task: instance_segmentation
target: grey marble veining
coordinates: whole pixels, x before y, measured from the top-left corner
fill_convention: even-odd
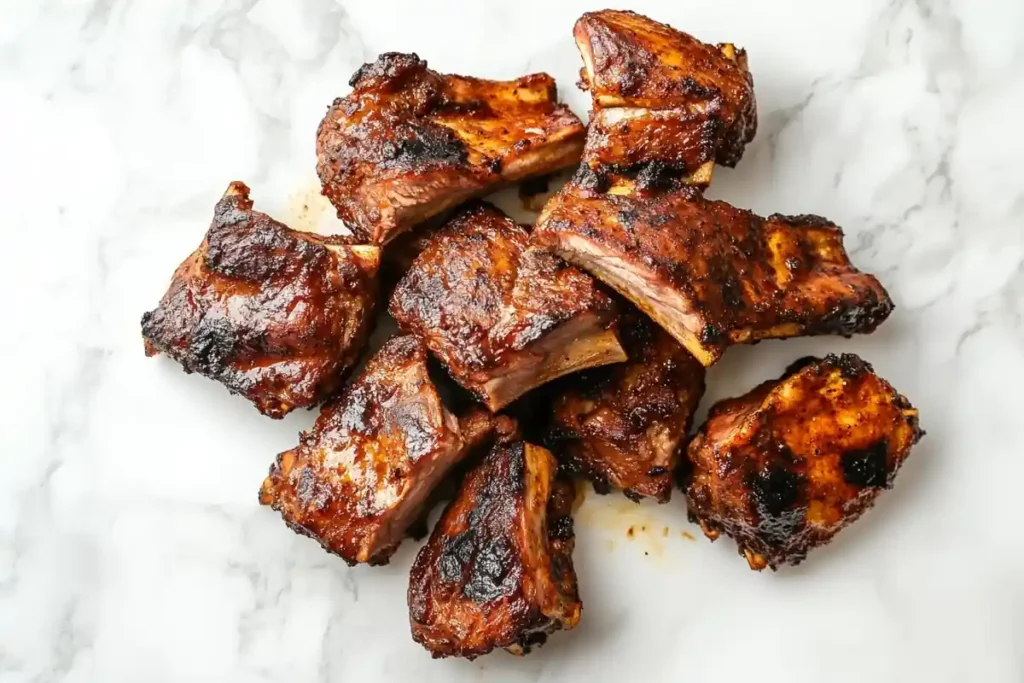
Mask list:
[[[1024,445],[1020,436],[1024,363],[1024,145],[1017,131],[1024,102],[1024,4],[1011,0],[819,2],[635,2],[628,5],[710,41],[733,41],[749,50],[762,125],[739,168],[719,171],[710,194],[760,212],[821,213],[843,225],[854,262],[882,278],[898,305],[895,315],[872,337],[803,339],[732,349],[711,372],[704,409],[716,399],[745,391],[803,354],[856,350],[919,406],[928,435],[877,508],[798,568],[772,575],[750,573],[727,541],[709,545],[687,521],[681,496],[664,507],[590,496],[578,514],[577,565],[585,608],[581,625],[525,659],[496,654],[474,662],[434,661],[408,637],[405,576],[418,544],[406,542],[387,568],[349,568],[257,506],[256,491],[274,454],[291,446],[312,413],[270,421],[217,385],[142,354],[138,320],[156,302],[176,264],[198,243],[221,191],[235,178],[251,184],[256,206],[298,228],[336,227],[315,183],[314,132],[322,114],[359,64],[386,50],[417,51],[438,69],[499,78],[542,69],[557,77],[563,97],[582,115],[588,99],[573,86],[579,66],[570,27],[594,3],[310,0],[91,0],[0,3],[0,276],[6,296],[0,345],[5,360],[0,435],[0,670],[1,682],[683,680],[1017,682],[1024,680]],[[628,540],[631,524],[652,530]]]

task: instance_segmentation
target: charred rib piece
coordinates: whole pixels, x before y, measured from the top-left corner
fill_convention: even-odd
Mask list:
[[[592,278],[544,251],[527,247],[528,232],[494,207],[479,202],[464,209],[431,239],[396,288],[388,308],[402,330],[417,335],[447,368],[454,379],[496,411],[533,388],[558,377],[581,369],[626,360],[613,328],[615,311],[612,299],[598,290]]]
[[[610,484],[635,500],[648,495],[664,503],[669,500],[681,450],[679,446],[689,430],[693,414],[704,391],[705,368],[670,335],[637,312],[623,318],[621,336],[630,356],[628,362],[588,371],[570,379],[574,385],[554,401],[552,438],[571,469],[582,471],[599,486]]]
[[[461,656],[471,659],[502,647],[516,654],[526,654],[531,646],[543,644],[549,632],[573,628],[579,621],[581,609],[571,557],[574,544],[571,509],[574,494],[572,484],[556,479],[556,461],[547,450],[524,442],[496,446],[476,469],[467,476],[456,499],[448,505],[426,545],[420,551],[411,570],[408,598],[413,638],[437,657]]]
[[[828,543],[840,530],[855,521],[893,481],[913,445],[922,437],[917,410],[865,362],[852,354],[798,360],[779,381],[766,382],[743,397],[722,401],[713,407],[706,422],[687,449],[695,469],[687,494],[690,515],[713,541],[723,532],[734,539],[753,570],[799,563],[811,549]]]
[[[264,414],[278,419],[297,407],[313,406],[329,396],[358,357],[372,324],[380,256],[379,247],[346,245],[341,238],[322,237],[292,230],[262,213],[253,211],[248,186],[234,181],[216,206],[213,220],[201,246],[180,265],[158,307],[141,318],[147,356],[164,353],[179,362],[188,373],[196,372],[221,382],[231,391],[245,396]]]
[[[335,100],[319,127],[317,138],[318,171],[325,195],[337,207],[338,216],[369,242],[384,244],[413,225],[471,198],[495,190],[498,186],[571,166],[579,160],[585,130],[577,117],[565,106],[557,103],[555,80],[545,74],[532,74],[513,81],[495,81],[441,74],[428,69],[427,63],[413,54],[387,53],[359,69],[350,82],[354,92]]]
[[[693,189],[644,198],[624,195],[594,195],[571,183],[547,204],[533,233],[533,240],[612,286],[668,331],[707,367],[717,360],[727,345],[803,335],[868,333],[874,330],[893,310],[892,300],[877,279],[853,268],[842,245],[842,230],[822,217],[773,215],[765,219],[720,201],[705,200]]]
[[[280,512],[286,523],[298,533],[317,539],[326,550],[339,555],[349,563],[385,564],[419,514],[427,496],[444,475],[474,447],[505,426],[482,409],[458,419],[446,410],[427,373],[427,350],[413,337],[400,337],[389,340],[368,363],[364,371],[337,398],[324,407],[313,429],[302,436],[299,446],[278,456],[261,488],[260,502]]]
[[[677,181],[702,186],[710,182],[714,162],[733,167],[741,159],[745,145],[753,139],[757,128],[756,103],[745,51],[730,44],[706,45],[687,34],[633,12],[608,10],[584,14],[575,25],[574,34],[584,62],[580,86],[592,92],[593,107],[584,155],[584,167],[599,184],[635,184],[643,189]]]

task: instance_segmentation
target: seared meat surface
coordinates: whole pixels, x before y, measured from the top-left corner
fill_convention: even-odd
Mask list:
[[[427,63],[414,54],[387,53],[359,69],[350,82],[353,92],[335,100],[319,127],[317,137],[318,171],[325,195],[337,207],[338,216],[369,242],[382,244],[418,223],[474,196],[485,194],[502,185],[571,166],[579,160],[585,130],[577,117],[565,106],[557,103],[556,84],[547,74],[532,74],[513,81],[496,81],[441,74],[427,68]]]
[[[341,238],[322,237],[292,230],[262,213],[253,211],[248,186],[234,181],[216,206],[213,219],[203,242],[176,270],[170,285],[156,309],[142,316],[142,330],[147,356],[163,353],[178,361],[188,373],[197,372],[223,383],[228,389],[249,399],[264,414],[278,419],[297,407],[309,407],[327,398],[356,361],[372,324],[380,259],[379,247],[347,245]]]
[[[550,438],[563,462],[572,470],[587,474],[599,489],[609,485],[622,489],[627,496],[635,500],[647,496],[665,502],[669,500],[680,455],[680,445],[689,430],[694,412],[704,391],[705,368],[671,336],[638,312],[623,316],[620,335],[629,355],[629,361],[585,372],[567,379],[572,386],[555,399]]]
[[[580,86],[591,91],[593,104],[583,164],[597,185],[637,184],[647,188],[680,181],[700,186],[709,183],[714,163],[735,167],[757,128],[756,103],[745,51],[730,44],[707,45],[687,34],[630,11],[603,10],[584,14],[576,23],[574,34],[584,62]]]
[[[687,451],[695,470],[686,491],[690,515],[713,541],[721,532],[733,537],[753,570],[801,562],[809,550],[825,544],[870,507],[882,490],[889,488],[913,445],[922,437],[917,410],[863,360],[852,354],[798,360],[780,380],[764,383],[746,395],[717,403]]]
[[[411,524],[415,522],[430,491],[473,447],[488,438],[499,423],[483,409],[472,411],[459,420],[445,408],[427,372],[427,351],[413,336],[390,339],[367,364],[363,372],[323,409],[312,430],[302,435],[299,446],[278,456],[261,488],[260,503],[274,507],[293,530],[318,540],[325,549],[339,555],[349,563],[385,564]]]
[[[461,210],[447,225],[432,236],[392,294],[389,310],[402,330],[419,336],[460,385],[473,392],[495,412],[538,385],[580,369],[626,360],[614,330],[615,306],[590,277],[543,250],[528,247],[528,232],[491,205],[476,203]]]
[[[645,197],[612,194],[596,195],[570,183],[547,204],[533,233],[533,240],[612,286],[672,334],[704,365],[712,365],[729,344],[805,335],[866,333],[874,330],[892,311],[893,303],[878,280],[853,268],[843,247],[841,229],[822,217],[773,215],[765,219],[723,202],[706,200],[692,189]]]
[[[457,497],[447,507],[426,544],[418,554],[411,571],[408,596],[412,636],[436,657],[461,656],[471,659],[502,647],[518,655],[544,642],[548,633],[562,628],[571,629],[579,622],[581,609],[571,557],[574,543],[571,508],[574,492],[571,483],[556,479],[556,460],[547,450],[531,444],[519,442],[496,446],[466,478]]]

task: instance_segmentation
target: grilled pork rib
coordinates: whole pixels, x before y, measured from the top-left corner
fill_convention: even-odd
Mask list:
[[[756,131],[757,120],[752,78],[747,66],[746,53],[731,44],[707,45],[687,34],[630,11],[603,10],[584,14],[577,22],[573,33],[584,61],[580,86],[591,91],[593,104],[583,159],[585,176],[598,189],[636,183],[642,190],[677,181],[702,186],[709,184],[714,163],[735,167]]]
[[[916,409],[864,361],[852,354],[798,360],[780,380],[765,383],[744,396],[717,403],[687,450],[695,471],[686,491],[691,519],[698,521],[712,541],[722,533],[733,537],[753,570],[801,562],[812,548],[828,543],[841,529],[855,521],[893,481],[913,445],[922,437]]]
[[[178,361],[187,372],[197,372],[223,383],[230,391],[244,395],[264,414],[279,419],[294,408],[312,406],[328,397],[357,359],[373,322],[380,252],[377,246],[348,246],[339,238],[322,237],[292,230],[262,213],[253,211],[248,186],[234,181],[218,203],[209,229],[200,247],[179,266],[157,309],[142,316],[142,329],[147,355],[165,354]]]
[[[608,194],[597,195],[570,183],[547,204],[532,235],[534,242],[549,249],[610,285],[666,329],[706,366],[716,362],[727,345],[803,335],[868,333],[874,330],[893,310],[892,300],[877,279],[852,267],[843,247],[841,229],[821,217],[773,215],[765,219],[720,201],[705,200],[693,188],[646,197]]]
[[[302,436],[299,446],[279,455],[260,491],[260,503],[272,506],[295,531],[318,540],[324,548],[351,563],[386,564],[410,525],[416,520],[430,491],[472,448],[489,437],[498,423],[482,408],[458,419],[445,408],[427,372],[427,350],[413,337],[397,337],[388,341],[368,363],[362,374],[323,409],[313,429]]]
[[[704,391],[705,368],[671,336],[638,312],[623,316],[620,335],[630,357],[627,362],[587,371],[567,380],[572,385],[554,400],[550,439],[569,468],[586,474],[599,487],[610,485],[620,489],[630,498],[652,497],[661,502],[669,501],[680,454],[680,445],[689,430],[693,414]]]
[[[592,278],[544,251],[527,247],[528,233],[499,210],[487,204],[476,203],[466,207],[430,239],[394,291],[389,309],[402,331],[417,335],[447,368],[454,379],[496,411],[533,388],[558,377],[581,369],[626,360],[613,328],[615,309],[612,299],[598,290]]]
[[[464,481],[457,497],[448,505],[426,545],[420,551],[411,570],[408,597],[412,636],[436,657],[460,656],[472,659],[501,647],[519,655],[544,642],[548,633],[561,628],[571,629],[578,623],[581,611],[572,561],[574,538],[570,511],[574,494],[571,483],[556,479],[556,459],[546,450],[526,442],[496,446]]]
[[[338,216],[366,240],[382,245],[413,225],[471,198],[487,193],[502,185],[571,166],[579,160],[585,130],[577,117],[565,106],[557,103],[556,84],[547,74],[534,74],[511,81],[495,81],[440,74],[427,68],[427,63],[413,54],[387,53],[360,68],[352,78],[353,93],[335,100],[319,127],[317,137],[318,171],[325,195],[337,207]]]

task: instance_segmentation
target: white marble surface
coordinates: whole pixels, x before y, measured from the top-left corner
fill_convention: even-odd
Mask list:
[[[292,445],[312,413],[274,423],[217,385],[142,354],[138,316],[155,304],[176,264],[200,241],[218,196],[233,178],[252,184],[257,207],[299,227],[333,219],[316,202],[313,141],[316,122],[359,64],[386,50],[417,51],[439,69],[500,78],[546,69],[581,115],[587,101],[573,86],[579,63],[570,34],[575,17],[602,4],[578,1],[90,0],[59,2],[9,0],[0,4],[0,265],[4,307],[0,335],[5,380],[0,413],[0,682],[357,681],[896,681],[1019,683],[1024,680],[1024,446],[1020,437],[1024,356],[1024,147],[1019,130],[1024,103],[1024,4],[1017,0],[904,1],[636,2],[627,4],[709,41],[733,41],[749,50],[761,117],[760,132],[737,170],[719,172],[711,194],[762,212],[821,212],[844,226],[856,263],[880,276],[898,304],[894,317],[870,338],[800,340],[732,350],[710,376],[709,400],[744,391],[807,352],[857,350],[919,406],[928,435],[876,510],[799,568],[774,574],[750,572],[728,542],[708,543],[686,519],[682,498],[660,507],[591,496],[579,513],[577,563],[585,609],[581,626],[523,660],[499,653],[474,662],[433,660],[409,638],[405,602],[406,572],[417,544],[407,543],[387,568],[348,568],[256,505],[256,490],[274,454]],[[633,524],[649,528],[630,542],[625,530]]]

